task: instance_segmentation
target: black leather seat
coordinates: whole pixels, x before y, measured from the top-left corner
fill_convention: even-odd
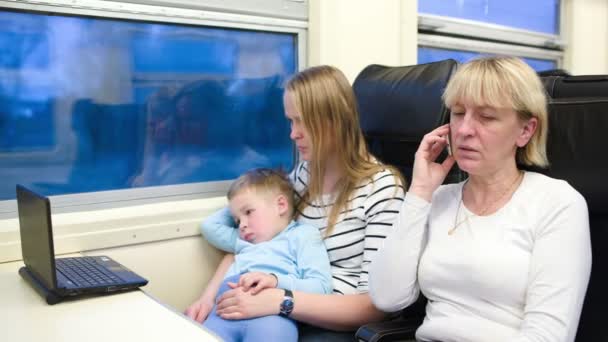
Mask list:
[[[404,175],[407,182],[411,177],[415,153],[424,135],[433,129],[448,122],[449,114],[444,105],[441,96],[457,65],[456,61],[450,59],[432,63],[409,66],[392,67],[377,65],[367,66],[355,79],[353,86],[359,106],[361,127],[372,153],[383,162],[396,166]],[[357,337],[371,341],[381,338],[393,340],[413,337],[416,328],[424,319],[426,299],[421,295],[417,302],[404,310],[397,320],[366,325],[358,330]],[[454,167],[445,182],[455,182],[463,179],[463,174]]]
[[[374,155],[384,162],[399,167],[408,181],[411,177],[414,155],[423,136],[432,129],[448,122],[449,116],[441,97],[449,79],[455,70],[457,65],[456,61],[449,59],[442,61],[410,66],[389,67],[378,65],[371,65],[367,67],[358,75],[353,84],[354,91],[359,105],[360,119],[362,129],[371,151]],[[450,181],[458,180],[458,172],[452,172]]]
[[[548,157],[551,164],[546,173],[552,177],[566,180],[584,196],[587,202],[590,218],[590,229],[592,248],[592,271],[578,328],[576,341],[608,341],[608,330],[605,326],[605,310],[608,306],[608,276],[605,272],[604,259],[608,258],[608,184],[606,176],[608,172],[608,160],[606,156],[608,127],[608,76],[555,76],[542,78],[550,97],[549,110],[550,114],[548,144]]]

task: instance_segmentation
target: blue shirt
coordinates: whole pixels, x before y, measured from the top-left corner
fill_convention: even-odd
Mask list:
[[[276,274],[278,281],[278,288],[314,293],[328,294],[332,292],[332,282],[328,254],[319,230],[313,226],[292,221],[286,228],[269,241],[253,244],[240,238],[238,230],[228,208],[224,208],[203,221],[201,225],[202,234],[210,244],[227,252],[235,254],[235,261],[229,269],[225,277],[256,271]]]

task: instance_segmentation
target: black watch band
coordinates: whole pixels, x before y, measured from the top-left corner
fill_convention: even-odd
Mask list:
[[[285,289],[284,292],[284,296],[282,301],[280,305],[280,310],[279,315],[283,317],[288,317],[291,313],[293,311],[294,305],[294,300],[292,291],[290,290]]]

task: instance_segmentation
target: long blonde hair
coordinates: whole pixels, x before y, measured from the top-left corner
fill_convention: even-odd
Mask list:
[[[496,108],[510,108],[517,112],[520,120],[525,121],[533,117],[537,118],[537,125],[536,130],[527,145],[517,149],[516,158],[518,163],[526,165],[544,167],[548,165],[548,161],[546,153],[546,145],[548,125],[547,94],[540,79],[532,68],[519,58],[513,57],[485,57],[472,60],[462,65],[450,80],[443,95],[446,107],[450,108],[458,102],[464,100],[471,102],[479,106],[490,106]]]
[[[355,189],[365,179],[372,179],[373,175],[388,168],[395,175],[397,184],[404,184],[402,176],[396,168],[380,164],[368,151],[360,126],[356,100],[352,88],[343,73],[335,67],[329,66],[319,66],[309,68],[296,74],[287,82],[285,91],[292,96],[295,106],[310,137],[313,147],[312,156],[309,162],[309,170],[310,174],[308,186],[297,205],[296,216],[308,206],[311,199],[322,199],[323,189],[323,179],[327,166],[326,156],[330,153],[338,158],[338,165],[341,176],[335,187],[337,191],[336,196],[328,217],[326,236],[330,235],[335,225],[340,212],[347,209],[348,200]]]

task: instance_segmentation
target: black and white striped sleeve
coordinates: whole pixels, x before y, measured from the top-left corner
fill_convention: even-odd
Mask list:
[[[366,223],[362,267],[357,287],[358,292],[368,292],[368,273],[371,262],[386,237],[392,229],[393,225],[397,219],[405,194],[403,185],[398,180],[392,172],[386,170],[374,176],[374,181],[370,184],[371,188],[364,204]]]

